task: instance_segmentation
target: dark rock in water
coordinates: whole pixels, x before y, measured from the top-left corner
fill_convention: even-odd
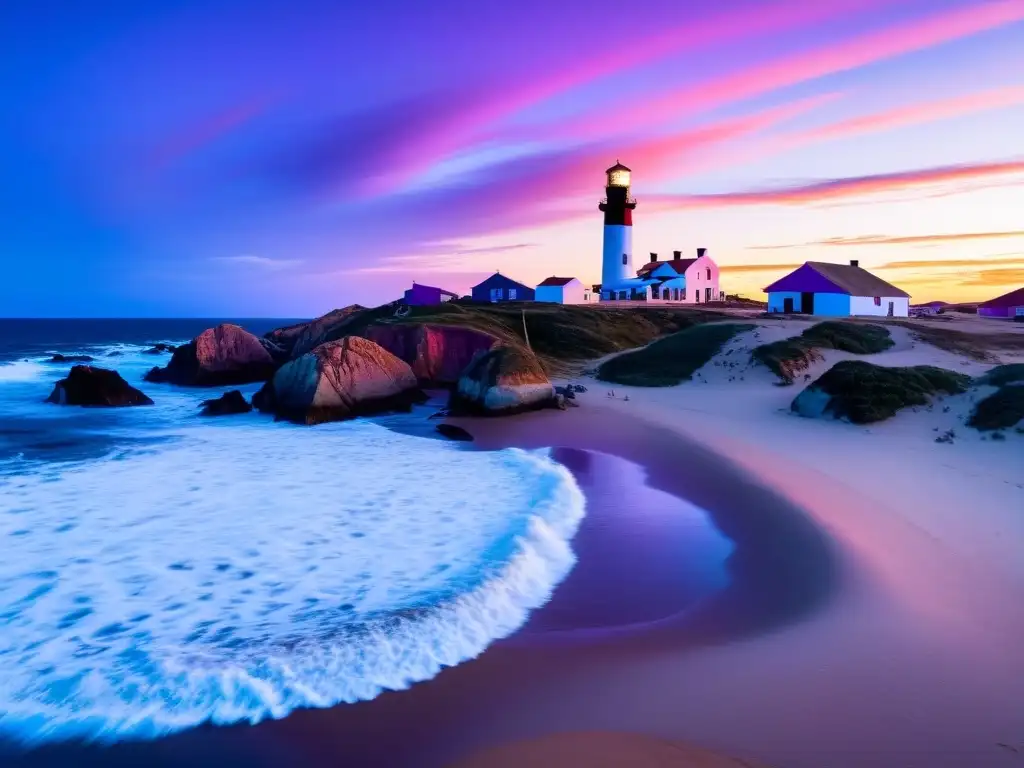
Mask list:
[[[171,359],[165,368],[155,368],[145,375],[146,381],[163,382],[187,386],[218,386],[235,385],[268,380],[278,368],[258,337],[235,325],[223,324],[207,330],[191,341],[175,349]]]
[[[569,385],[565,387],[555,387],[556,394],[560,395],[566,399],[572,400],[576,398],[575,389],[572,385]]]
[[[537,358],[528,350],[516,347],[500,346],[475,358],[460,378],[449,402],[449,410],[454,414],[487,415],[506,415],[548,407],[559,407],[554,389]]]
[[[46,402],[64,405],[89,406],[129,406],[154,404],[152,400],[140,391],[127,383],[116,371],[89,366],[77,365],[71,369],[68,377],[57,382]]]
[[[277,418],[307,424],[344,420],[358,416],[397,410],[409,410],[413,404],[425,402],[427,398],[422,391],[409,365],[372,342],[359,337],[346,337],[340,340],[326,343],[281,367],[270,381],[253,397],[253,404],[260,410],[274,413]]]
[[[123,352],[119,350],[112,350],[106,354],[106,357],[115,357],[122,356]]]
[[[891,417],[905,407],[927,405],[935,394],[959,394],[966,391],[972,380],[966,375],[932,366],[891,367],[875,365],[864,361],[843,361],[836,364],[799,394],[791,403],[791,410],[805,417],[831,416],[859,424],[881,421]]]
[[[207,400],[202,403],[203,410],[201,415],[214,416],[249,413],[254,408],[239,390],[230,390],[218,398]]]
[[[88,355],[72,355],[54,354],[48,362],[59,363],[82,362],[92,362],[94,358]]]
[[[447,438],[458,441],[473,441],[473,436],[467,431],[459,426],[444,423],[436,425],[436,431]]]
[[[158,343],[151,348],[143,352],[146,354],[160,354],[168,352],[172,353],[178,348],[174,345],[162,343]]]
[[[445,418],[450,415],[446,408],[442,408],[428,417],[428,421],[429,420],[441,418]]]
[[[499,344],[499,339],[488,333],[464,327],[415,323],[397,323],[384,325],[372,325],[359,333],[382,347],[410,365],[422,386],[450,386],[455,384],[477,354],[489,351]]]

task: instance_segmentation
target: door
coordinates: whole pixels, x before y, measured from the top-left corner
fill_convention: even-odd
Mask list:
[[[814,300],[815,294],[812,292],[805,292],[801,294],[801,312],[810,315],[814,314]]]
[[[889,317],[893,317],[894,315],[894,302],[889,301],[891,302],[888,302],[888,307],[887,316]]]
[[[793,313],[794,309],[794,302],[793,298],[789,297],[790,298],[784,298],[783,305],[783,313]]]
[[[707,303],[711,302],[712,298],[712,288],[708,286],[705,290],[705,302]]]

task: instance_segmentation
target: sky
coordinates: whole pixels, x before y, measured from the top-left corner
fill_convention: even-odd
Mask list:
[[[532,285],[553,274],[599,282],[605,169],[619,160],[633,169],[634,262],[705,246],[722,268],[722,290],[760,299],[763,287],[806,260],[859,263],[912,294],[913,301],[978,301],[1024,286],[1024,0],[519,0],[515,3],[402,0],[350,3],[322,0],[104,0],[5,0],[0,12],[0,264],[0,317],[309,317],[352,303],[375,305],[397,298],[414,281],[462,292],[496,270]]]

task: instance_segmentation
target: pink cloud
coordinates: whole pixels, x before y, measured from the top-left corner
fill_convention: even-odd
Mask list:
[[[363,191],[370,196],[396,191],[439,161],[464,148],[488,128],[513,114],[595,80],[647,64],[673,54],[701,49],[727,42],[735,42],[788,29],[796,29],[884,4],[885,0],[834,0],[812,3],[801,0],[784,0],[754,10],[749,7],[676,27],[649,39],[629,41],[602,51],[600,55],[584,59],[570,68],[556,71],[545,77],[529,78],[518,84],[495,85],[469,104],[455,110],[450,119],[421,131],[414,141],[397,149],[393,157],[386,161],[389,170],[372,181]]]
[[[1024,86],[1011,86],[938,100],[913,104],[890,110],[859,116],[802,132],[788,137],[793,144],[800,144],[848,137],[941,120],[1024,103]]]
[[[864,66],[878,61],[913,52],[1019,21],[1024,20],[1024,3],[1019,0],[1000,0],[964,8],[862,35],[850,40],[797,54],[678,90],[624,112],[610,127],[620,132],[660,123],[686,113],[706,110],[828,75]],[[562,134],[577,139],[607,134],[610,125],[606,114],[599,121],[593,112],[563,125]]]
[[[233,105],[181,128],[174,134],[160,144],[152,153],[151,162],[156,169],[163,169],[202,149],[266,112],[275,99],[265,95]]]
[[[802,205],[833,201],[922,187],[942,183],[987,179],[1024,173],[1024,159],[1001,162],[947,166],[900,172],[835,179],[776,189],[702,195],[653,195],[646,198],[647,202],[662,210],[699,206],[718,207],[774,204],[779,205]]]

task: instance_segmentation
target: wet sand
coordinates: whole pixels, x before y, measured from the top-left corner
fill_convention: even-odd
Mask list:
[[[466,422],[478,439],[471,449],[557,446],[556,457],[572,470],[587,496],[588,514],[573,544],[579,563],[552,598],[516,635],[492,645],[484,654],[404,691],[387,693],[369,702],[296,712],[284,719],[252,726],[204,727],[151,742],[130,742],[113,745],[51,744],[26,752],[10,744],[1,748],[0,763],[13,766],[104,765],[196,766],[215,765],[399,766],[440,768],[481,749],[565,731],[634,731],[687,739],[751,758],[764,751],[714,729],[688,726],[687,711],[699,706],[706,677],[688,681],[706,649],[742,644],[807,620],[826,608],[841,583],[842,568],[833,545],[806,514],[722,458],[675,433],[612,413],[580,409],[562,413],[539,413],[511,419]],[[734,719],[720,701],[708,705],[724,725]],[[722,683],[735,684],[737,672],[723,671]]]

